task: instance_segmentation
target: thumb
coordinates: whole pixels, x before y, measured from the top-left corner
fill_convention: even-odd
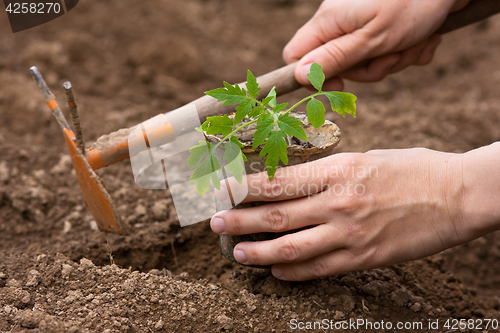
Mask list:
[[[295,71],[295,75],[298,82],[304,85],[309,85],[309,81],[307,75],[310,71],[310,67],[312,63],[317,63],[323,66],[323,70],[327,79],[335,76],[369,57],[372,52],[372,48],[368,44],[372,43],[364,29],[359,29],[352,33],[341,36],[330,41],[320,46],[306,54],[299,62]]]

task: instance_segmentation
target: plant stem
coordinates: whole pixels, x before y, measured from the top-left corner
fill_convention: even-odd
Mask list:
[[[224,141],[225,141],[229,138],[235,133],[245,127],[258,121],[258,119],[255,119],[238,127],[222,139],[214,148],[215,151]]]
[[[298,106],[304,102],[314,97],[318,96],[322,94],[322,92],[318,92],[318,93],[313,94],[305,98],[298,102],[286,111],[286,112],[290,112],[291,111]]]
[[[240,126],[235,129],[216,144],[213,150],[214,151],[224,142],[230,138],[234,134],[245,127],[258,121],[259,117],[255,119],[250,121]],[[277,126],[277,115],[260,101],[252,97],[253,102],[254,101],[273,116],[275,127]],[[311,95],[305,98],[298,102],[285,112],[288,113],[301,104],[310,99],[317,96],[323,94],[320,90],[319,92]],[[286,140],[289,146],[291,144],[289,136]],[[213,154],[210,150],[209,155]]]

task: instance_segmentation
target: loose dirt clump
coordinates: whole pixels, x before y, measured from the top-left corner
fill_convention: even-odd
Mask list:
[[[79,3],[69,14],[39,27],[13,35],[6,20],[1,21],[0,62],[0,332],[275,332],[291,331],[290,320],[306,321],[359,319],[427,323],[429,319],[500,318],[500,234],[494,233],[468,244],[422,260],[364,272],[355,272],[302,283],[276,281],[267,270],[251,269],[234,264],[219,254],[218,236],[211,231],[207,221],[181,229],[169,191],[144,190],[135,185],[130,165],[126,161],[98,171],[132,233],[125,237],[101,233],[85,205],[59,129],[29,74],[29,66],[37,65],[62,106],[62,82],[72,80],[88,146],[103,134],[132,126],[155,115],[176,108],[219,86],[221,81],[242,82],[248,68],[258,76],[283,65],[280,51],[297,29],[313,15],[321,0],[163,1],[111,0]],[[497,88],[500,81],[500,19],[496,18],[445,36],[433,65],[410,69],[375,84],[347,84],[346,90],[358,95],[358,118],[331,117],[343,133],[337,152],[421,146],[451,152],[462,152],[500,140],[500,99]],[[287,97],[287,102],[296,103],[305,93],[300,91]]]
[[[175,276],[170,271],[154,269],[147,274],[120,268],[116,265],[95,266],[93,262],[84,258],[77,263],[62,255],[41,255],[36,257],[22,256],[6,256],[1,258],[0,275],[6,283],[0,290],[0,314],[4,321],[0,329],[19,328],[37,329],[41,332],[82,332],[87,329],[99,331],[119,332],[156,331],[212,332],[221,331],[266,331],[270,324],[276,330],[286,330],[291,319],[310,321],[322,319],[343,320],[349,318],[392,321],[425,321],[429,318],[485,316],[494,314],[494,309],[474,310],[477,305],[469,290],[448,274],[438,272],[432,263],[422,261],[418,264],[397,266],[360,273],[352,273],[304,283],[294,283],[277,281],[265,270],[233,271],[224,282],[211,283],[206,279],[191,280],[186,272]],[[428,281],[440,289],[438,298],[434,291],[421,286]],[[18,270],[19,266],[28,269],[28,273]],[[416,276],[412,271],[420,271]]]

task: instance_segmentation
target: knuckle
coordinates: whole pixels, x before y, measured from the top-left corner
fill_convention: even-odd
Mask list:
[[[327,19],[331,20],[332,12],[333,12],[335,11],[335,7],[339,5],[334,2],[330,1],[323,1],[318,8],[313,17],[313,18],[317,20],[320,19],[325,19],[327,22],[326,18]]]
[[[363,165],[364,159],[364,154],[360,153],[352,153],[348,155],[347,161],[346,161],[348,165],[355,167],[357,167]]]
[[[311,274],[316,278],[326,277],[328,271],[328,267],[324,259],[320,257],[319,257],[312,262],[311,267]]]
[[[365,57],[370,58],[374,58],[383,54],[389,53],[389,49],[387,46],[391,38],[391,37],[386,31],[387,29],[383,25],[377,24],[369,28],[364,28],[357,30],[355,34],[365,46],[365,49],[361,51]]]
[[[365,40],[367,44],[369,50],[371,50],[375,54],[383,48],[385,43],[387,43],[388,38],[387,34],[383,33],[383,27],[375,27],[372,29],[360,29],[358,32],[359,36]]]
[[[356,175],[356,170],[363,166],[363,154],[351,153],[346,153],[344,154],[338,154],[334,162],[330,163],[327,167],[328,176],[327,178],[329,185],[333,185],[339,183],[339,181],[344,181],[349,179],[353,177],[353,170]]]
[[[284,209],[278,204],[269,204],[267,212],[267,220],[270,231],[279,232],[286,231],[288,224],[288,219]]]
[[[281,258],[286,262],[292,262],[299,261],[300,259],[300,252],[299,247],[296,242],[291,239],[286,239],[282,240],[280,246],[279,244],[278,252]]]
[[[347,249],[348,247],[351,252],[358,248],[362,248],[368,244],[369,240],[369,231],[364,226],[359,223],[353,222],[354,223],[349,223],[349,225],[342,229],[342,234],[346,240],[345,244]]]
[[[380,266],[380,258],[384,258],[383,253],[381,253],[381,249],[375,246],[371,246],[371,247],[367,245],[365,250],[353,259],[356,261],[358,267],[365,269],[372,269]]]
[[[327,44],[325,44],[325,51],[330,59],[331,65],[338,70],[346,69],[348,64],[348,58],[347,54],[335,43],[331,42]]]
[[[336,199],[336,203],[335,205],[337,210],[347,212],[353,211],[357,209],[358,207],[358,197],[354,195],[342,195]]]

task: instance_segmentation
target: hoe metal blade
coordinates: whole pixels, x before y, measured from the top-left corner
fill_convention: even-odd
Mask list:
[[[35,66],[30,69],[32,75],[43,94],[63,133],[73,164],[84,199],[98,225],[99,229],[106,232],[110,232],[125,235],[129,233],[127,228],[121,219],[117,214],[112,200],[99,177],[93,170],[88,162],[81,149],[77,148],[75,135],[69,126],[56,101],[54,96],[50,91],[41,75]]]

